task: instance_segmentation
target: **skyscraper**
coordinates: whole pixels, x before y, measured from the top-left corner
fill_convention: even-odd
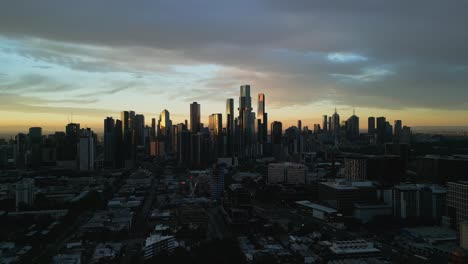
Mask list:
[[[170,134],[172,123],[170,119],[170,114],[168,110],[164,109],[161,113],[159,117],[158,124],[158,129],[159,133],[158,137],[163,138],[168,137]]]
[[[84,171],[90,171],[94,170],[95,147],[94,142],[93,134],[91,130],[89,129],[85,129],[87,130],[82,130],[82,134],[80,137],[78,148],[79,152],[78,166],[79,170]]]
[[[278,121],[274,121],[271,125],[271,140],[272,144],[281,144],[282,142],[282,123]]]
[[[164,109],[159,116],[157,132],[158,130],[158,140],[159,142],[163,142],[164,143],[159,145],[164,146],[164,151],[162,152],[167,153],[173,151],[171,148],[172,146],[172,122],[170,118],[170,114],[168,110]]]
[[[399,143],[398,142],[400,141],[400,137],[402,130],[402,121],[400,120],[395,120],[394,123],[394,136],[395,142]]]
[[[340,125],[340,118],[339,113],[338,115],[336,108],[335,111],[331,118],[330,129],[331,133],[336,136],[339,135]]]
[[[386,141],[385,137],[386,133],[386,118],[384,117],[378,117],[376,120],[377,125],[376,130],[376,140],[377,144],[384,144]]]
[[[115,123],[114,132],[113,144],[114,146],[114,167],[119,168],[125,167],[124,166],[124,154],[123,137],[123,133],[122,135],[123,130],[122,128],[123,124],[121,120],[117,119]]]
[[[197,102],[193,102],[190,106],[190,130],[192,133],[196,133],[200,132],[201,125],[201,110],[200,112],[201,106]]]
[[[226,128],[227,146],[226,150],[227,155],[232,156],[234,155],[235,143],[235,131],[234,116],[235,118],[234,109],[234,99],[230,98],[226,100]]]
[[[77,156],[77,145],[79,141],[80,124],[74,123],[70,123],[66,125],[65,132],[66,133],[65,140],[65,146],[64,157],[61,157],[61,159],[66,160],[75,160]]]
[[[240,138],[241,142],[240,143],[240,147],[241,153],[239,154],[243,156],[250,152],[252,141],[251,135],[253,134],[253,130],[251,118],[252,116],[252,109],[250,91],[250,85],[242,85],[240,88],[239,106],[238,111],[239,109],[239,116]]]
[[[263,117],[265,112],[265,95],[263,93],[259,93],[261,94],[258,94],[258,105],[257,118],[263,121]]]
[[[323,115],[323,119],[322,126],[323,131],[327,131],[329,130],[328,125],[328,119],[327,115]]]
[[[359,138],[359,117],[357,117],[353,112],[353,114],[347,121],[347,128],[346,126],[347,132],[346,130],[347,134],[349,140],[355,140]]]
[[[217,136],[218,136],[222,135],[222,114],[220,113],[214,113],[216,114],[211,114],[209,117],[209,125],[208,127],[210,131],[210,134]]]
[[[376,120],[375,122],[375,117],[369,117],[368,120],[368,134],[372,135],[375,133],[375,129],[376,123],[375,125]]]
[[[223,129],[222,122],[222,115],[221,113],[217,113],[209,116],[209,129],[214,151],[213,156],[216,157],[222,156],[223,152],[223,140],[222,127]]]
[[[107,117],[104,121],[104,163],[109,166],[113,165],[113,164],[115,157],[115,153],[114,155],[115,150],[114,146],[115,146],[114,134],[115,122],[113,118],[111,117]]]
[[[134,127],[136,137],[136,141],[137,145],[142,146],[146,145],[145,144],[145,136],[144,132],[145,122],[144,115],[140,114],[137,114],[136,116],[135,114]]]
[[[302,121],[300,120],[298,120],[297,125],[299,132],[302,133]]]
[[[40,127],[30,127],[29,130],[28,139],[30,154],[29,164],[33,167],[37,167],[40,166],[42,159],[42,152],[41,148],[42,138],[42,128]]]
[[[154,118],[152,118],[151,127],[151,140],[154,140],[156,137],[156,130],[157,132],[156,123],[156,119]]]

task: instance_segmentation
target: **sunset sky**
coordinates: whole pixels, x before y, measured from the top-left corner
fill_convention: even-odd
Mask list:
[[[119,117],[120,110],[131,110],[145,114],[147,124],[164,109],[168,109],[175,124],[188,118],[190,102],[196,101],[201,104],[202,120],[206,122],[210,113],[225,113],[225,100],[233,97],[238,105],[239,85],[251,84],[255,112],[257,93],[265,93],[269,121],[280,120],[287,126],[301,119],[308,126],[319,123],[323,114],[331,115],[336,107],[342,119],[347,119],[355,108],[363,129],[367,127],[367,116],[386,116],[389,120],[402,119],[404,125],[417,126],[468,126],[468,1],[388,1],[378,0],[356,1],[122,1],[51,1],[15,1],[0,2],[0,133],[27,131],[28,126],[42,126],[45,131],[62,130],[73,114],[73,121],[101,132],[105,116]]]

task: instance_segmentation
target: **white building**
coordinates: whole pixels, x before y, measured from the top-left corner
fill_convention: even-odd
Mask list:
[[[172,254],[174,250],[177,245],[177,243],[175,240],[174,236],[163,236],[159,234],[154,234],[147,238],[146,239],[145,244],[143,250],[144,255],[144,259],[149,259],[163,252],[167,252],[168,255]]]
[[[16,183],[16,208],[18,209],[21,204],[28,205],[33,205],[34,201],[34,194],[35,190],[34,179],[29,178],[25,178],[20,181]]]

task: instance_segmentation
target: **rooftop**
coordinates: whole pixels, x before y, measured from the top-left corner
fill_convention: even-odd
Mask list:
[[[302,200],[304,201],[296,201],[296,205],[297,204],[313,209],[321,211],[328,213],[337,213],[338,211],[332,208],[321,205],[314,203],[311,202],[306,200]]]

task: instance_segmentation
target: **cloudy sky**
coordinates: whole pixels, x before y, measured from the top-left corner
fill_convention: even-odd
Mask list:
[[[202,115],[206,121],[208,114],[225,111],[225,98],[238,98],[240,84],[251,84],[253,97],[260,92],[265,92],[270,121],[281,120],[288,125],[299,119],[309,126],[319,122],[323,114],[331,114],[336,106],[342,118],[350,117],[353,107],[361,118],[361,126],[366,127],[367,116],[387,116],[390,120],[403,119],[404,124],[415,126],[428,125],[468,125],[468,1],[445,0],[403,1],[366,0],[346,1],[202,1],[134,1],[56,0],[28,1],[17,0],[0,2],[0,132],[24,130],[31,126],[41,126],[48,130],[62,130],[72,114],[74,121],[99,131],[106,116],[118,117],[121,110],[132,110],[144,114],[148,123],[164,109],[168,109],[174,122],[181,122],[188,117],[190,101],[202,103]]]

